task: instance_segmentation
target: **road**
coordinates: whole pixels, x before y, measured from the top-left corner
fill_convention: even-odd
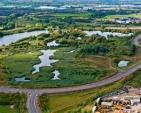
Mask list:
[[[133,41],[133,42],[136,46],[140,46],[141,47],[140,41],[138,40],[141,40],[141,34],[140,34],[134,38]]]
[[[103,80],[98,81],[93,83],[77,86],[71,87],[53,88],[37,89],[29,89],[17,88],[13,88],[9,86],[10,87],[2,86],[0,88],[0,92],[9,93],[25,93],[27,96],[28,97],[27,102],[27,108],[29,113],[41,113],[41,111],[38,105],[38,97],[42,94],[46,93],[50,94],[57,93],[61,93],[77,91],[89,89],[98,87],[106,85],[114,82],[126,77],[136,71],[140,69],[141,69],[141,64],[137,64],[139,65],[136,65],[132,67],[125,72],[120,72],[110,77]],[[134,38],[133,43],[138,46],[141,46],[138,42],[139,39],[141,39],[141,34],[139,35],[138,36]]]
[[[39,95],[38,94],[35,90],[31,90],[29,94],[28,92],[27,106],[28,112],[31,113],[41,113],[41,111],[38,104],[38,99]]]
[[[61,93],[68,92],[77,91],[89,89],[98,87],[106,85],[114,82],[128,76],[129,75],[134,72],[138,70],[139,69],[141,69],[141,64],[134,66],[127,71],[126,72],[118,73],[110,77],[100,81],[97,81],[97,82],[84,85],[72,87],[55,88],[38,89],[25,89],[19,88],[5,87],[7,86],[0,87],[0,92],[9,93],[15,93],[20,92],[18,93],[23,93],[27,94],[28,98],[27,102],[27,106],[29,113],[41,113],[41,111],[38,105],[38,99],[39,95],[46,93],[51,93],[49,94],[56,93]]]

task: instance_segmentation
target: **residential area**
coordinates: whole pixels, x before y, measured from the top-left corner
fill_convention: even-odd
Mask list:
[[[135,18],[129,17],[127,18],[122,18],[124,19],[120,18],[116,18],[109,21],[116,23],[123,24],[137,23],[141,23],[141,18]]]

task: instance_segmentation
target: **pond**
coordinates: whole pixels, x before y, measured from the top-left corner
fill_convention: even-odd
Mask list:
[[[15,81],[18,82],[30,82],[30,79],[28,79],[25,77],[15,77]]]
[[[60,74],[61,73],[57,70],[56,70],[53,72],[54,76],[51,80],[60,80],[59,76]]]
[[[33,66],[34,70],[32,73],[33,74],[40,72],[40,68],[43,67],[47,66],[51,67],[53,65],[50,65],[59,61],[57,60],[52,59],[49,57],[54,56],[54,53],[58,50],[54,50],[48,49],[46,50],[42,50],[40,51],[44,54],[43,55],[39,56],[39,58],[41,62],[40,63]],[[59,44],[55,42],[57,41],[51,41],[53,42],[48,42],[47,45],[49,47],[54,46],[58,46]]]
[[[50,64],[58,62],[58,60],[51,59],[50,57],[54,55],[54,53],[58,50],[53,50],[49,49],[47,50],[42,50],[40,51],[44,54],[40,56],[39,57],[39,58],[41,62],[40,63],[33,66],[34,70],[32,73],[33,74],[40,72],[40,68],[43,67],[47,66],[51,67],[52,65]]]
[[[48,42],[47,45],[48,47],[55,46],[59,46],[61,44],[57,43],[55,42],[57,41],[51,41],[53,42]]]
[[[120,67],[124,67],[128,66],[129,62],[129,61],[122,60],[122,62],[121,60],[118,64],[118,67],[122,68]]]
[[[41,62],[40,63],[33,66],[34,70],[32,73],[33,74],[40,72],[40,68],[42,67],[46,67],[47,66],[52,67],[51,63],[52,64],[57,62],[60,60],[56,60],[49,58],[55,55],[53,54],[58,50],[54,50],[48,49],[46,50],[42,50],[40,51],[44,54],[40,56],[39,57],[39,58]],[[55,72],[51,72],[55,75],[54,76],[51,80],[60,80],[59,76],[60,74],[61,73],[57,70],[53,71]],[[51,41],[53,42],[48,42],[47,45],[49,47],[55,46],[59,46],[58,42],[57,44],[56,41]]]
[[[9,35],[5,35],[7,36],[0,37],[0,46],[4,45],[8,45],[17,41],[21,39],[23,39],[31,36],[35,36],[39,35],[43,33],[47,33],[49,31],[45,30],[37,30],[39,31],[35,31],[20,33]]]

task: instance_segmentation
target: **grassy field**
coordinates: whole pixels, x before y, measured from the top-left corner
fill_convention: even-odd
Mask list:
[[[52,15],[54,16],[63,18],[66,17],[88,17],[92,14],[90,13],[56,13]]]
[[[16,53],[12,55],[12,54],[8,56],[0,55],[0,63],[4,66],[5,66],[8,72],[8,74],[2,73],[1,80],[1,84],[5,84],[18,85],[25,87],[54,87],[71,86],[89,83],[92,82],[108,77],[117,72],[117,69],[121,70],[120,68],[117,68],[117,64],[114,63],[113,59],[107,56],[90,55],[83,57],[76,57],[76,50],[78,50],[74,47],[59,47],[57,52],[55,54],[54,59],[58,59],[60,61],[54,64],[53,63],[53,67],[45,67],[41,68],[40,73],[37,73],[32,75],[31,73],[33,70],[33,66],[34,64],[38,64],[40,61],[38,57],[40,54],[40,50],[25,53]],[[141,60],[140,47],[135,55],[136,56],[123,56],[119,59],[117,60],[124,59],[131,61],[129,67],[133,65],[137,62]],[[31,79],[31,82],[27,83],[21,82],[22,83],[15,82],[14,78],[18,76],[25,76],[30,79]],[[51,78],[54,76],[52,72],[55,70],[59,70],[61,80],[51,81]],[[122,70],[125,70],[129,68],[127,67],[128,68],[123,68]],[[74,52],[70,52],[70,51],[75,50]]]
[[[141,13],[136,13],[138,14],[133,13],[135,14],[122,15],[109,15],[105,17],[104,18],[104,19],[108,19],[121,18],[125,18],[132,17],[137,18],[141,18]]]
[[[0,105],[0,113],[18,113],[18,110],[14,108],[10,108],[10,106],[6,105],[8,106]]]
[[[25,75],[30,73],[32,69],[32,67],[34,64],[34,63],[38,61],[37,56],[39,55],[38,51],[37,53],[33,53],[31,54],[27,53],[21,54],[23,53],[12,55],[3,59],[4,63],[5,63],[9,70],[9,72],[12,76],[16,76]]]
[[[10,94],[0,93],[0,113],[27,113],[26,104],[26,97],[24,94],[20,94],[14,93],[16,94]]]
[[[72,53],[70,51],[75,49],[76,48],[68,47],[61,47],[63,48],[59,48],[57,52],[55,54],[54,59],[59,59],[59,62],[53,64],[53,68],[49,67],[45,67],[41,68],[40,73],[37,73],[33,75],[31,73],[33,70],[33,66],[34,64],[38,64],[40,62],[38,56],[40,54],[39,50],[38,52],[26,53],[16,53],[16,54],[5,57],[1,57],[1,64],[5,65],[7,68],[9,75],[8,73],[7,80],[8,80],[10,84],[17,85],[18,83],[14,81],[14,77],[21,76],[26,76],[26,77],[31,79],[31,82],[29,83],[20,83],[22,86],[33,87],[53,87],[70,86],[88,83],[91,82],[96,81],[103,78],[107,77],[116,72],[116,70],[112,67],[111,62],[111,61],[108,57],[92,56],[87,57],[83,58],[77,58],[75,57],[75,53],[76,52]],[[61,80],[53,81],[49,80],[54,76],[52,73],[55,69],[59,70],[61,74],[60,76]]]
[[[43,113],[72,113],[76,112],[76,111],[80,113],[80,112],[83,113],[84,111],[88,111],[88,113],[91,113],[92,105],[93,107],[96,98],[100,96],[108,93],[118,89],[122,88],[122,87],[127,85],[135,87],[140,87],[141,85],[141,80],[140,82],[141,76],[141,70],[139,70],[135,72],[128,77],[116,82],[109,85],[107,85],[103,87],[92,89],[84,91],[76,92],[61,94],[57,94],[49,95],[47,94],[40,97],[40,105],[42,109]],[[44,110],[45,106],[47,106],[48,110],[49,111]],[[47,99],[44,98],[46,97]],[[79,108],[79,112],[78,110]]]
[[[67,29],[68,31],[66,35],[61,31],[55,32],[56,34],[44,35],[32,38],[28,38],[17,42],[7,47],[2,47],[0,58],[0,63],[2,66],[0,67],[1,71],[0,83],[4,85],[5,84],[21,86],[26,87],[53,87],[72,86],[89,83],[97,81],[103,79],[112,75],[116,73],[118,69],[120,70],[117,66],[118,62],[122,60],[130,60],[130,66],[140,61],[141,59],[141,52],[140,54],[141,49],[137,50],[136,54],[131,55],[133,46],[132,46],[130,37],[126,38],[114,38],[112,37],[106,40],[98,36],[85,37],[78,41],[76,35],[80,35],[82,33],[81,30],[77,30],[77,33],[75,30]],[[57,49],[57,51],[52,58],[59,60],[57,63],[52,64],[52,67],[45,67],[41,68],[39,73],[32,74],[33,69],[33,65],[40,63],[40,59],[37,57],[41,54],[40,50],[44,49],[48,49],[46,46],[47,41],[51,41],[53,40],[60,41],[61,46],[50,48],[51,49]],[[84,51],[87,54],[79,53],[83,46],[87,51],[87,47],[92,47],[98,44],[104,45],[110,52],[103,54],[92,53]],[[22,82],[16,82],[14,77],[21,77],[23,76],[28,78],[32,81],[26,83]],[[60,74],[60,80],[51,81],[54,75],[52,72],[55,70],[59,70]],[[5,70],[2,68],[5,67]],[[103,46],[99,49],[103,48]]]
[[[49,98],[45,101],[44,102],[41,95],[40,100],[42,99],[42,101],[40,101],[42,108],[43,112],[44,113],[68,113],[69,111],[73,111],[70,113],[74,113],[74,112],[77,108],[81,107],[82,109],[88,106],[89,106],[89,107],[88,111],[89,110],[91,111],[93,104],[94,106],[94,101],[98,96],[99,94],[99,96],[107,93],[120,88],[122,87],[122,83],[120,82],[115,82],[117,83],[113,84],[99,88],[93,89],[88,90],[84,91],[69,93],[62,94],[46,95],[46,98]],[[49,111],[48,109],[49,112],[48,112],[44,110],[45,106],[48,107]],[[45,104],[42,105],[42,103],[43,103]],[[45,99],[45,94],[44,97]],[[80,111],[78,112],[80,113]]]
[[[139,87],[140,89],[141,85],[141,69],[133,73],[133,76],[132,74],[131,79],[125,84],[135,87]]]
[[[69,81],[71,85],[75,84],[86,83],[98,80],[104,77],[106,77],[107,74],[110,75],[113,73],[115,73],[115,69],[111,66],[111,61],[110,59],[106,57],[94,56],[90,56],[82,58],[76,58],[75,56],[75,52],[73,53],[68,52],[75,49],[68,50],[70,49],[68,48],[60,48],[58,52],[57,51],[54,58],[61,60],[53,66],[61,72],[61,73],[60,77],[68,83]]]

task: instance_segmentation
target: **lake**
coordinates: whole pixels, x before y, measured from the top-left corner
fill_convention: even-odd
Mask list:
[[[48,33],[48,31],[46,30],[37,30],[39,31],[35,31],[20,33],[9,35],[5,35],[7,36],[0,37],[0,46],[4,45],[8,45],[17,41],[21,39],[22,39],[32,36],[37,36],[43,33]]]

